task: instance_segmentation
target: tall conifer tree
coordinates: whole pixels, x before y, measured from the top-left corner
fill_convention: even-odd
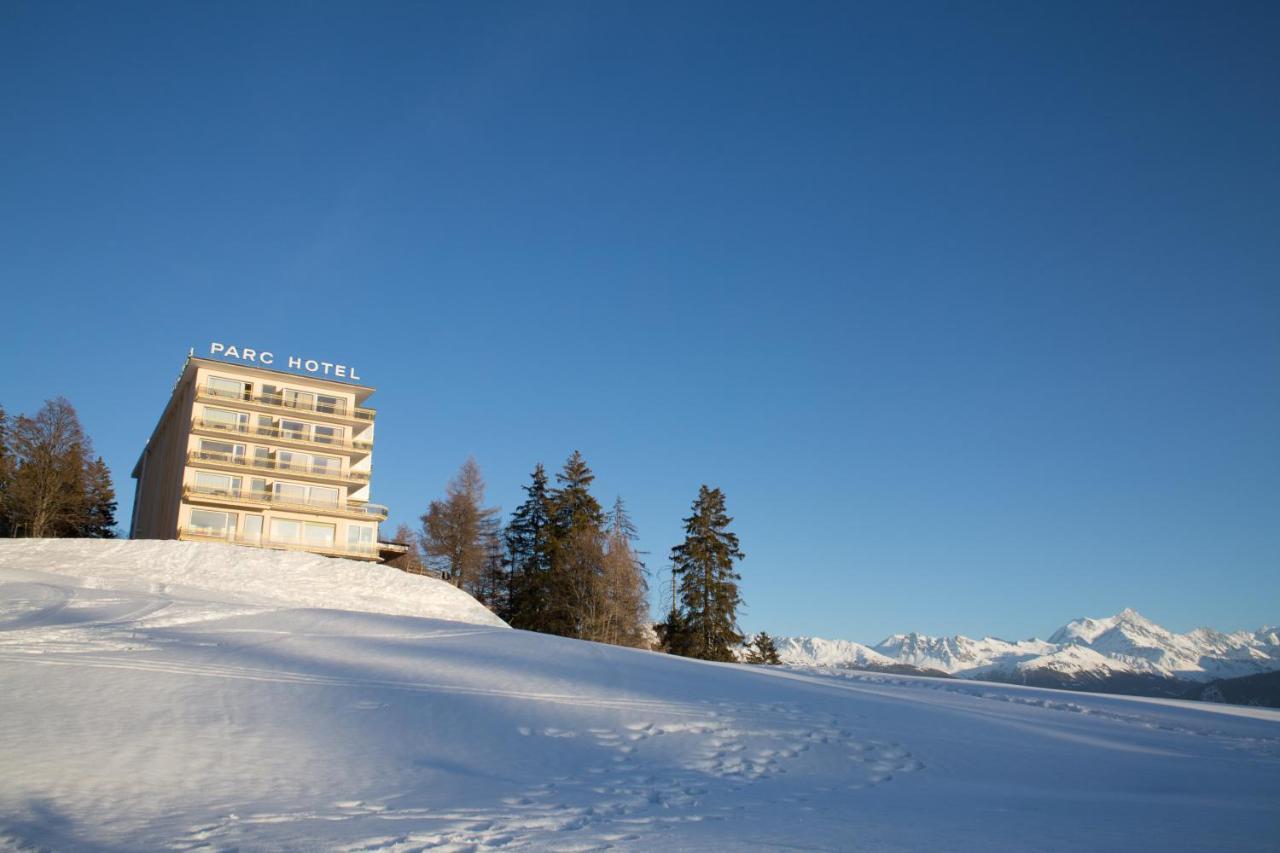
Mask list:
[[[671,556],[678,584],[679,610],[663,627],[661,633],[665,646],[675,653],[708,660],[734,661],[733,649],[742,643],[743,637],[736,625],[737,609],[741,602],[735,562],[744,558],[737,535],[727,529],[733,520],[727,515],[723,492],[703,485],[692,507],[692,515],[685,519],[686,540],[673,549]]]
[[[95,538],[115,538],[117,504],[109,470],[101,456],[88,464],[85,471],[85,515],[80,535]]]
[[[550,494],[551,538],[551,568],[548,587],[546,632],[588,640],[593,638],[593,629],[599,617],[597,592],[603,570],[605,545],[604,526],[605,519],[601,506],[589,490],[595,476],[576,449],[556,477],[558,485]]]
[[[527,498],[514,512],[504,534],[510,578],[509,622],[513,627],[537,631],[547,631],[547,604],[551,566],[551,513],[547,474],[542,464],[538,462],[531,476],[531,482],[523,488]]]

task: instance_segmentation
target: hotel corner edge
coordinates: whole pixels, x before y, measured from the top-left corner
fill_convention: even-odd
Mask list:
[[[374,391],[372,387],[193,356],[189,356],[170,398],[131,475],[137,482],[130,533],[132,539],[174,539],[223,542],[257,547],[305,551],[331,556],[374,561],[403,554],[404,547],[378,541],[378,524],[387,518],[388,508],[369,502],[375,411],[362,405]]]

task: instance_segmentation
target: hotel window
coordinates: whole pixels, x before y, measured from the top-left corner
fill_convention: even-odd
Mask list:
[[[373,547],[374,533],[374,528],[370,526],[352,525],[347,526],[347,540],[349,548],[353,550],[369,550]]]
[[[238,496],[240,491],[241,478],[223,474],[217,474],[208,472],[198,471],[195,474],[195,491],[204,494],[223,496]]]
[[[311,459],[312,472],[332,476],[340,475],[341,471],[341,460],[336,457],[313,455]]]
[[[290,389],[283,390],[283,404],[287,407],[305,410],[314,410],[314,394]]]
[[[337,396],[319,394],[316,398],[317,403],[316,410],[323,413],[338,415],[345,415],[346,411],[346,404],[345,399]]]
[[[280,433],[282,437],[297,440],[305,440],[309,438],[309,425],[305,423],[292,420],[282,419],[280,423]]]
[[[207,426],[239,432],[243,432],[247,430],[248,414],[208,407],[204,407],[204,421]]]
[[[261,500],[265,500],[269,498],[271,493],[268,487],[266,479],[260,478],[252,478],[249,482],[250,492],[249,496],[255,499]]]
[[[257,421],[256,434],[266,436],[274,436],[276,432],[273,419],[270,415],[263,415],[261,414],[257,416]]]
[[[315,486],[283,482],[275,482],[274,487],[275,499],[282,502],[328,507],[336,507],[338,503],[338,489],[329,487]]]
[[[251,384],[240,381],[210,375],[208,379],[208,390],[211,395],[223,398],[248,400],[251,396]]]
[[[283,400],[282,388],[271,384],[262,384],[261,398],[263,402],[276,405],[281,405]]]
[[[245,445],[235,443],[205,439],[200,439],[199,455],[204,458],[222,461],[233,461],[237,463],[242,463],[245,455]]]
[[[302,522],[293,520],[276,518],[271,520],[271,540],[279,542],[298,542],[301,538]]]
[[[305,504],[307,501],[307,487],[303,485],[280,482],[274,483],[274,496],[277,501],[300,504]]]
[[[223,538],[230,538],[234,532],[236,521],[236,514],[232,513],[213,511],[193,508],[190,513],[189,519],[189,525],[192,531],[201,535]]]
[[[335,525],[313,522],[304,522],[279,518],[271,520],[271,539],[276,542],[287,543],[303,543],[314,546],[332,547],[334,541]]]
[[[269,448],[263,447],[255,447],[254,458],[254,466],[261,468],[272,468],[274,465]]]
[[[341,444],[344,432],[343,428],[325,425],[315,425],[313,438],[317,443],[334,444]]]
[[[306,464],[307,460],[306,455],[290,451],[280,450],[276,456],[276,466],[279,470],[290,471],[307,470]]]
[[[340,474],[341,466],[340,460],[335,457],[320,456],[281,450],[277,455],[280,469],[284,470],[303,471],[314,474],[331,475]]]
[[[304,535],[306,544],[314,546],[324,546],[333,547],[335,539],[335,525],[312,522],[304,522]]]
[[[263,525],[263,516],[255,514],[246,514],[244,517],[242,538],[247,541],[254,542],[260,542],[261,540]]]

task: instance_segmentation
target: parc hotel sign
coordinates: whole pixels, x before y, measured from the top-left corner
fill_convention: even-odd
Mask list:
[[[306,359],[290,355],[284,363],[288,368],[318,375],[357,382],[361,381],[354,367],[346,365],[311,359]],[[270,351],[224,344],[219,342],[211,342],[209,350],[210,355],[271,367],[276,365],[276,355]]]

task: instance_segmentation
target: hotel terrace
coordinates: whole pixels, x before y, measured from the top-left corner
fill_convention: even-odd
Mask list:
[[[188,359],[166,407],[132,474],[137,483],[130,537],[136,539],[175,539],[224,542],[368,560],[389,558],[405,549],[378,542],[377,525],[388,516],[388,508],[369,502],[375,411],[362,405],[375,390],[365,386],[192,356]]]

